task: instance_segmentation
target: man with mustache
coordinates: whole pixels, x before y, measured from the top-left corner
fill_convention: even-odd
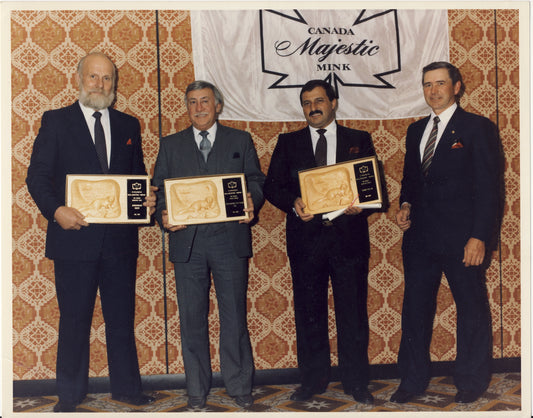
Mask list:
[[[328,329],[328,279],[331,278],[335,309],[339,372],[345,393],[351,394],[357,402],[373,404],[373,395],[368,391],[369,376],[368,353],[367,279],[370,248],[368,232],[367,214],[355,206],[348,207],[343,215],[332,221],[325,220],[322,216],[306,213],[299,186],[298,171],[374,155],[373,145],[369,133],[344,127],[335,121],[338,99],[331,85],[323,80],[311,80],[303,86],[300,96],[303,112],[309,126],[301,130],[280,135],[272,157],[264,189],[265,196],[272,204],[286,213],[286,227],[287,249],[291,268],[294,298],[298,363],[301,385],[291,396],[291,400],[304,401],[325,391],[330,380],[331,368]],[[319,159],[321,143],[326,151],[325,159]]]
[[[154,173],[154,184],[159,187],[156,217],[160,225],[169,231],[170,260],[174,263],[175,278],[180,318],[181,338],[189,407],[195,409],[204,408],[211,384],[211,365],[208,327],[209,293],[212,275],[219,307],[220,329],[220,366],[222,376],[227,392],[240,407],[247,408],[253,405],[252,391],[253,358],[247,326],[246,312],[247,308],[248,261],[252,254],[250,222],[254,219],[254,207],[257,212],[264,201],[262,190],[265,176],[261,171],[256,151],[249,133],[222,125],[217,119],[223,108],[223,97],[217,87],[205,81],[195,81],[188,86],[185,93],[186,107],[192,126],[162,139]],[[210,176],[231,173],[245,173],[248,193],[248,220],[192,225],[170,225],[166,207],[164,179],[206,175]]]
[[[26,181],[31,195],[48,223],[45,255],[54,261],[56,291],[60,314],[56,374],[56,382],[59,401],[54,407],[54,412],[74,412],[87,395],[90,352],[90,331],[96,295],[99,289],[106,331],[106,340],[111,393],[113,399],[135,405],[152,403],[155,398],[143,394],[142,389],[134,333],[135,289],[138,248],[138,228],[134,225],[88,224],[81,212],[65,205],[66,174],[124,174],[129,175],[146,174],[141,144],[140,125],[138,120],[111,107],[115,97],[116,69],[112,61],[102,53],[92,52],[80,60],[76,76],[80,91],[79,100],[70,106],[45,112],[42,118],[40,129],[34,144]],[[103,129],[104,141],[103,152],[98,154],[95,131]],[[152,214],[155,209],[155,194],[153,189],[143,205],[149,207]]]

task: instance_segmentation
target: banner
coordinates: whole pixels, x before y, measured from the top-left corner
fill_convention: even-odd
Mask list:
[[[193,59],[196,79],[209,81],[216,85],[224,95],[225,105],[221,118],[229,120],[268,121],[298,121],[304,119],[299,99],[300,88],[311,79],[326,79],[339,93],[337,119],[394,119],[429,115],[429,110],[423,98],[422,85],[422,68],[432,61],[449,61],[448,19],[446,10],[391,10],[285,10],[191,11]]]

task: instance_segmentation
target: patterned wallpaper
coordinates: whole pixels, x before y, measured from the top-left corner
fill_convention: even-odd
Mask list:
[[[157,26],[155,11],[16,11],[11,13],[12,118],[12,164],[13,356],[14,380],[54,379],[57,343],[58,309],[55,297],[53,265],[44,255],[46,223],[29,195],[24,182],[34,140],[44,111],[70,104],[78,97],[74,74],[78,59],[91,50],[102,50],[113,58],[119,70],[117,109],[135,115],[141,122],[146,166],[151,174],[158,150],[160,115],[162,136],[185,128],[189,124],[182,98],[186,86],[194,77],[188,11],[159,11]],[[501,235],[501,252],[494,253],[487,280],[492,312],[495,358],[520,356],[520,206],[518,10],[449,10],[450,60],[461,69],[468,90],[461,103],[466,109],[486,116],[499,123],[505,158],[505,210]],[[403,285],[401,255],[401,233],[394,221],[403,166],[405,131],[413,119],[374,121],[340,121],[345,125],[369,131],[384,167],[391,208],[387,213],[375,213],[370,218],[371,254],[368,303],[370,324],[369,358],[372,364],[395,364],[401,331],[400,320]],[[254,258],[250,262],[248,301],[248,321],[257,369],[296,368],[296,349],[290,273],[285,250],[284,215],[267,202],[260,213],[260,222],[253,229]],[[136,334],[141,371],[145,375],[163,374],[168,373],[183,373],[178,316],[172,265],[163,251],[168,241],[157,226],[140,227],[140,254],[138,264]],[[435,361],[453,360],[455,355],[455,307],[447,283],[443,279],[430,354]],[[304,123],[225,122],[230,126],[248,130],[252,135],[265,173],[279,133],[300,129]],[[90,377],[108,375],[103,317],[97,300],[91,335]],[[212,308],[209,316],[213,369],[219,371],[217,304],[211,290]],[[157,27],[160,49],[161,115],[158,106]],[[333,310],[330,319],[332,361],[337,362]],[[496,51],[498,72],[495,67]]]

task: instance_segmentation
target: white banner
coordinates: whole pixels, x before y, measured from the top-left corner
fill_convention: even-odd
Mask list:
[[[448,19],[446,10],[392,10],[255,10],[227,11],[191,11],[193,59],[196,79],[209,81],[216,85],[224,95],[225,105],[221,118],[229,120],[272,121],[304,120],[299,100],[300,88],[311,79],[328,80],[339,93],[338,119],[394,119],[426,115],[430,112],[423,98],[421,82],[423,67],[433,61],[449,61]]]

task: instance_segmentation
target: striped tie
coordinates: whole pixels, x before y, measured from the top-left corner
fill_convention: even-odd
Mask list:
[[[426,176],[434,154],[435,146],[436,141],[438,132],[438,124],[440,120],[438,116],[434,116],[434,124],[430,133],[427,144],[426,144],[422,161],[422,172],[424,176]]]

